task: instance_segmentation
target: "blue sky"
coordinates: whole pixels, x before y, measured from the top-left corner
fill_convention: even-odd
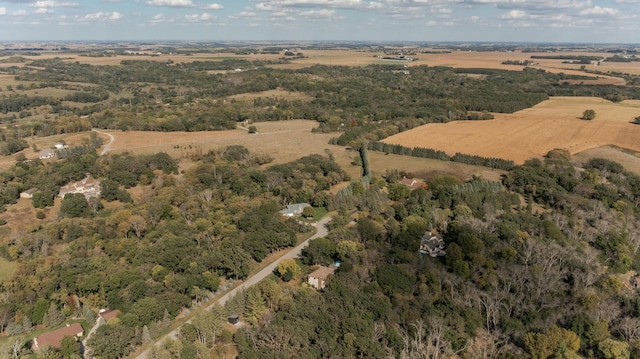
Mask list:
[[[77,40],[189,40],[212,41],[241,40],[320,40],[391,41],[471,41],[538,42],[625,43],[640,43],[640,0],[217,0],[0,0],[0,41]]]

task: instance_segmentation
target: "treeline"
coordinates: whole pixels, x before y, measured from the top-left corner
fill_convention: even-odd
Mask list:
[[[535,62],[531,60],[506,60],[501,63],[507,65],[528,66],[534,64]]]
[[[531,59],[548,59],[565,60],[574,61],[581,64],[589,64],[593,61],[599,61],[603,59],[603,57],[599,56],[574,55],[573,55],[531,55]]]
[[[0,113],[6,114],[9,112],[19,112],[35,108],[46,105],[50,105],[54,106],[60,103],[60,100],[48,97],[38,96],[10,95],[12,96],[4,96],[0,97]]]
[[[611,62],[631,62],[640,61],[640,58],[636,57],[635,55],[629,56],[614,55],[614,56],[606,58],[602,61]]]
[[[450,156],[444,151],[418,147],[411,148],[396,144],[388,144],[378,141],[368,142],[368,148],[375,151],[394,154],[424,158],[436,159],[446,161],[450,161],[493,168],[504,170],[511,170],[515,165],[514,161],[499,158],[485,157],[467,154],[457,153],[453,156]]]

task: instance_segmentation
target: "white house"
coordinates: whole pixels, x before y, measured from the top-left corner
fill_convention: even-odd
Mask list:
[[[302,214],[303,210],[307,207],[311,207],[311,205],[307,203],[298,203],[294,204],[291,204],[286,206],[286,208],[280,211],[281,214],[287,217],[291,217]]]
[[[56,156],[56,153],[54,149],[48,148],[50,149],[45,149],[39,152],[39,159],[47,159],[52,158]]]

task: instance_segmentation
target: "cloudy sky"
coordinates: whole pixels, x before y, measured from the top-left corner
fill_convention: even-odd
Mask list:
[[[0,41],[73,40],[193,40],[213,41],[234,40],[355,40],[416,41],[486,41],[612,43],[640,43],[640,0],[36,0],[0,0]]]

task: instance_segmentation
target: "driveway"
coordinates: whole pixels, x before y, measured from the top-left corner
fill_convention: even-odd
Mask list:
[[[307,247],[309,240],[326,236],[328,232],[326,225],[331,219],[331,217],[326,217],[315,224],[317,232],[311,237],[298,245],[281,257],[254,275],[246,279],[244,282],[228,292],[217,300],[209,302],[208,307],[204,310],[209,310],[213,304],[218,303],[223,305],[238,292],[258,283],[272,273],[283,259],[292,258],[296,258],[300,256],[303,248]],[[180,327],[157,339],[153,345],[159,346],[166,338],[177,338],[179,333]],[[147,359],[148,349],[134,358],[136,359]],[[189,323],[192,321],[190,320],[184,323]]]

